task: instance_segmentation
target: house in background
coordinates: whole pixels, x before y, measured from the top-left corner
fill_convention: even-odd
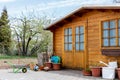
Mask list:
[[[56,55],[61,56],[62,60],[62,65],[63,67],[72,68],[85,68],[89,66],[94,64],[98,64],[100,60],[101,61],[108,62],[109,59],[114,58],[120,63],[120,6],[118,5],[95,5],[93,6],[84,6],[70,14],[56,22],[50,25],[46,28],[46,30],[50,30],[53,34],[53,47],[55,54]]]

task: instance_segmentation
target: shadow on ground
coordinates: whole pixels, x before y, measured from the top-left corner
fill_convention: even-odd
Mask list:
[[[86,79],[92,79],[92,80],[107,80],[107,79],[104,79],[102,77],[83,76],[82,71],[79,70],[63,69],[64,70],[54,71],[54,70],[48,71],[48,73],[60,74],[60,75],[74,76],[74,77],[86,78]],[[115,80],[118,80],[118,79],[115,79]],[[108,80],[109,80],[109,79]]]

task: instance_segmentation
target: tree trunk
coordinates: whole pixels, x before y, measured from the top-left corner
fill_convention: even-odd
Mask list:
[[[26,56],[27,54],[25,48],[26,50],[25,45],[26,45],[25,42],[26,28],[27,24],[26,26],[26,20],[25,20],[24,24],[23,27],[24,25],[23,32],[23,40],[22,44],[23,50],[23,56]]]
[[[29,43],[31,40],[31,38],[30,36],[27,42],[26,48],[26,52],[27,54]]]

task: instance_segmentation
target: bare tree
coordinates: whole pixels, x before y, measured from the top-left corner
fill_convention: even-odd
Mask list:
[[[12,26],[15,34],[16,34],[16,36],[15,40],[17,40],[17,44],[19,52],[20,52],[19,54],[23,53],[21,54],[24,56],[25,56],[29,54],[30,55],[34,54],[38,51],[45,51],[45,49],[41,49],[45,47],[46,49],[49,44],[50,42],[51,44],[51,38],[52,40],[51,33],[47,31],[45,31],[43,30],[44,26],[45,25],[50,23],[50,20],[48,20],[44,17],[45,18],[32,18],[24,16],[25,17],[19,18],[14,18],[14,25]],[[45,37],[46,36],[48,37]]]

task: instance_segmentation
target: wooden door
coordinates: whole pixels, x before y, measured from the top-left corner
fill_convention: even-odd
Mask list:
[[[85,60],[84,56],[85,58],[84,52],[85,54],[84,49],[85,51],[84,40],[84,33],[85,31],[84,26],[80,26],[78,27],[73,27],[65,28],[64,31],[64,43],[63,58],[63,66],[67,67],[68,68],[84,68],[85,66],[84,65],[85,63],[84,60],[85,62],[84,58]]]
[[[64,64],[65,67],[70,68],[73,66],[74,58],[73,60],[74,56],[73,58],[74,54],[73,47],[73,28],[71,27],[67,27],[69,28],[65,28],[64,31],[64,55],[63,53],[64,57],[63,59],[64,59],[63,65]]]
[[[85,31],[84,26],[77,26],[79,27],[75,27],[74,32],[75,30],[74,35],[74,67],[77,68],[84,68],[85,66],[84,67],[85,62],[84,58],[85,60],[85,50],[84,52],[85,48],[84,46],[85,46],[84,42],[85,43],[84,39],[85,41],[84,36],[84,31],[85,33],[84,29]]]

